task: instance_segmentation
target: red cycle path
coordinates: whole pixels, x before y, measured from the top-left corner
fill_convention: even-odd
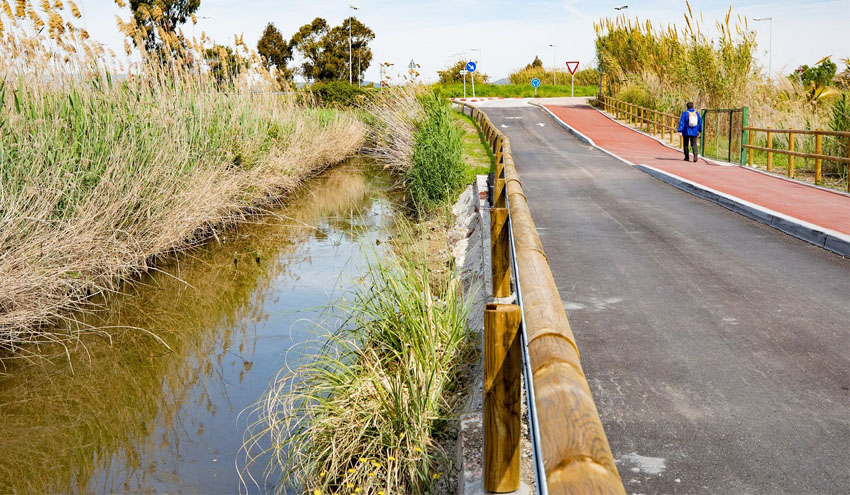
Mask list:
[[[596,145],[633,163],[653,167],[709,188],[800,220],[845,234],[850,234],[850,196],[832,192],[752,171],[743,167],[714,165],[701,160],[697,163],[683,161],[683,153],[669,148],[651,138],[613,121],[592,107],[583,105],[546,105],[547,109],[569,125],[592,140]]]

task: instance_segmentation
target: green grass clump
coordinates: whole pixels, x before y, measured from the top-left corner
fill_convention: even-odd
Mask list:
[[[535,96],[534,88],[529,84],[508,84],[504,85],[488,84],[476,84],[475,91],[477,97],[530,98]],[[569,77],[558,82],[567,82],[567,84],[552,85],[550,78],[547,82],[541,80],[542,84],[537,89],[537,97],[564,97],[571,96],[571,87],[569,83]],[[463,84],[441,84],[441,90],[446,97],[464,97],[464,91]],[[575,96],[593,96],[597,94],[597,86],[593,85],[580,86],[576,81],[575,90]],[[472,86],[467,82],[466,93],[467,98],[472,98]]]
[[[454,123],[453,111],[445,100],[435,93],[429,93],[419,97],[424,110],[424,119],[420,122],[416,132],[412,158],[412,165],[404,174],[404,182],[413,199],[415,206],[421,210],[428,210],[453,198],[464,184],[463,148],[460,129]]]
[[[466,322],[467,310],[455,280],[427,267],[427,254],[405,250],[387,261],[370,263],[362,286],[355,290],[349,303],[340,304],[349,319],[335,331],[317,341],[315,352],[306,352],[294,371],[281,375],[257,409],[259,418],[245,445],[248,466],[270,452],[272,459],[265,472],[266,479],[277,478],[277,492],[294,489],[300,493],[428,493],[434,481],[444,476],[438,466],[445,459],[438,442],[456,398],[457,377],[470,349]],[[258,454],[259,446],[270,439],[271,447]]]

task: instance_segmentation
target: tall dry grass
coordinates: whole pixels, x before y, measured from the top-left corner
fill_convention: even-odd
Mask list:
[[[126,47],[133,62],[122,77],[119,61],[72,22],[81,12],[72,2],[36,5],[26,0],[17,0],[14,11],[5,0],[0,1],[0,127],[0,354],[37,357],[42,342],[66,342],[87,329],[72,316],[75,311],[96,309],[90,296],[111,293],[126,276],[155,268],[157,258],[173,251],[190,248],[291,191],[303,178],[349,156],[361,146],[366,127],[350,114],[307,107],[292,98],[273,93],[273,77],[263,71],[256,54],[242,52],[247,67],[236,81],[216,80],[200,57],[205,40],[187,40],[178,33],[161,33],[173,59],[134,50],[129,40]],[[118,23],[130,39],[140,37],[139,28],[130,20]]]

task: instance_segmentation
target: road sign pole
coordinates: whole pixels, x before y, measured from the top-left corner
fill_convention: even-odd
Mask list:
[[[468,97],[467,96],[466,91],[466,82],[465,75],[466,77],[466,73],[465,71],[461,74],[463,74],[463,80],[464,94],[464,98]]]
[[[474,80],[474,76],[475,72],[472,72],[471,77],[472,84],[472,88],[473,98],[476,98],[475,91]]]
[[[571,77],[571,97],[574,97],[574,74],[572,74]]]

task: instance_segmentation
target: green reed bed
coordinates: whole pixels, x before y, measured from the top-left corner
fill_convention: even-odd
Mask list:
[[[259,418],[245,443],[246,474],[257,460],[270,453],[272,459],[263,473],[267,480],[275,481],[279,493],[289,488],[300,492],[352,494],[426,493],[444,474],[439,467],[446,457],[438,445],[457,397],[457,378],[470,350],[466,323],[467,307],[462,301],[456,280],[428,268],[427,253],[409,248],[409,241],[402,241],[399,249],[385,261],[371,261],[363,281],[336,309],[348,315],[344,323],[316,341],[314,350],[291,370],[283,371],[255,411]]]

